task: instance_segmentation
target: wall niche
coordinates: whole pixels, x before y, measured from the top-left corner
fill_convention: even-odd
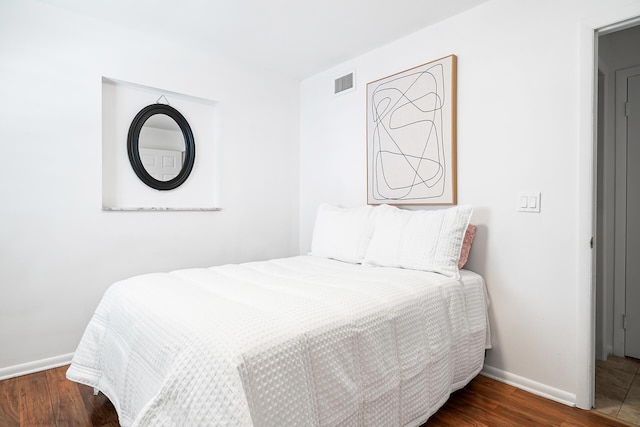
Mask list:
[[[189,210],[219,210],[218,199],[218,184],[216,146],[218,139],[218,103],[215,101],[114,79],[102,77],[102,209],[106,211],[121,211],[154,210],[158,211]],[[143,108],[153,104],[162,104],[169,105],[180,112],[189,123],[195,144],[195,158],[192,170],[187,179],[179,187],[169,190],[157,190],[148,186],[137,176],[132,167],[127,150],[127,140],[130,126],[136,116]],[[164,131],[153,128],[144,130],[147,134],[160,133]],[[164,148],[172,149],[171,143],[165,139],[162,143]]]

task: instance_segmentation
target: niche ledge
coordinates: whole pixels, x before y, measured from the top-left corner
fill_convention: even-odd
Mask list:
[[[122,207],[102,206],[102,211],[117,212],[142,211],[220,211],[223,209],[218,207],[202,208],[194,208],[186,207],[182,208],[178,207]]]

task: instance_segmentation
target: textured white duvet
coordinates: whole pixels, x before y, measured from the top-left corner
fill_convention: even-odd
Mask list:
[[[402,269],[370,267],[305,256],[261,262],[145,275],[118,282],[106,292],[86,330],[67,373],[69,379],[98,388],[111,399],[118,412],[122,426],[396,426],[421,424],[445,402],[451,392],[468,383],[482,368],[488,333],[484,284],[481,276],[464,270],[459,281],[437,274]]]

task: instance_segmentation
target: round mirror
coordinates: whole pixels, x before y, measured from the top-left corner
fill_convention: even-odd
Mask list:
[[[152,104],[142,109],[132,121],[129,131],[127,145],[128,156],[135,174],[149,187],[159,190],[170,190],[178,187],[186,180],[192,170],[195,158],[195,141],[190,127],[183,115],[171,106],[162,104]]]

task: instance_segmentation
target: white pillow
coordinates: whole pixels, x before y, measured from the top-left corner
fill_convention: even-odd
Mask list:
[[[355,208],[341,208],[322,203],[318,209],[312,239],[311,255],[335,259],[352,263],[362,263],[373,233],[374,223],[374,209],[367,205]]]
[[[396,267],[435,272],[454,278],[459,279],[458,263],[465,232],[467,228],[473,209],[469,206],[460,206],[446,209],[423,211],[407,211],[386,205],[382,205],[377,208],[376,220],[374,233],[366,254],[364,262],[374,266]]]

